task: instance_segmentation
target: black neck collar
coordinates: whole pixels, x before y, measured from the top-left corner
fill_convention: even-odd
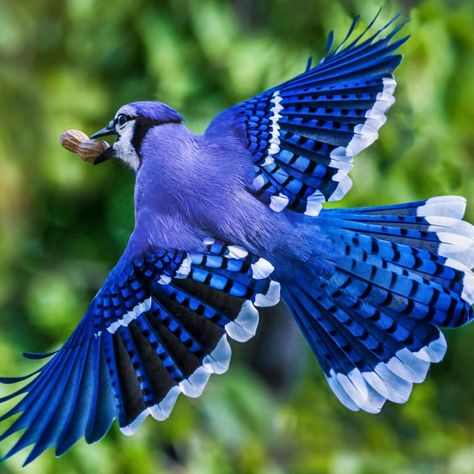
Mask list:
[[[182,121],[177,119],[173,120],[158,120],[142,118],[137,118],[135,122],[135,127],[134,134],[132,140],[132,144],[138,156],[140,156],[139,151],[144,137],[148,130],[153,127],[171,123],[178,124],[182,123]]]

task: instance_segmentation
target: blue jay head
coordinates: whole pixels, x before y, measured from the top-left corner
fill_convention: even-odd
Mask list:
[[[141,142],[147,131],[152,127],[173,123],[178,124],[184,122],[179,113],[169,106],[161,102],[147,101],[141,101],[128,104],[121,107],[107,126],[93,134],[90,138],[95,138],[113,135],[117,136],[117,140],[95,160],[94,164],[99,164],[111,158],[116,158],[120,159],[126,163],[137,172],[141,164],[141,158],[139,152]]]

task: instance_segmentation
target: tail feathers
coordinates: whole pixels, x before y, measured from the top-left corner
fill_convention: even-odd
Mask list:
[[[462,220],[466,201],[456,197],[441,197],[420,202],[387,207],[323,211],[317,219],[340,253],[324,257],[332,269],[330,277],[318,281],[299,279],[284,287],[284,296],[311,347],[319,359],[331,387],[343,404],[354,410],[360,409],[374,413],[379,412],[386,400],[401,403],[407,400],[413,385],[424,380],[431,363],[439,362],[445,354],[446,342],[438,327],[456,327],[473,320],[474,276],[470,269],[474,246],[474,228]]]
[[[335,288],[342,285],[346,292],[356,297],[362,296],[377,305],[441,326],[455,327],[472,320],[472,305],[474,301],[474,276],[470,269],[474,264],[474,227],[462,220],[465,207],[465,199],[449,196],[411,204],[394,206],[390,213],[390,208],[373,208],[342,211],[325,211],[321,217],[327,231],[333,240],[341,245],[344,255],[336,260],[337,269],[329,285]]]
[[[336,301],[321,295],[315,297],[299,287],[294,287],[285,296],[302,331],[321,364],[329,384],[341,402],[350,409],[378,413],[387,399],[396,403],[403,403],[407,401],[412,389],[413,383],[420,383],[425,379],[430,363],[438,362],[443,358],[446,348],[444,337],[436,327],[414,321],[408,318],[389,316],[366,304],[357,305],[340,298]]]

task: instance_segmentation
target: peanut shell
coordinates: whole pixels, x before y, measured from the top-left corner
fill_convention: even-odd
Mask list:
[[[107,142],[93,139],[87,139],[79,144],[77,153],[78,153],[82,160],[91,163],[93,163],[99,155],[103,152],[110,146]]]
[[[69,151],[75,153],[79,153],[79,145],[90,138],[83,132],[79,130],[71,129],[73,130],[68,130],[62,133],[60,137],[60,142],[63,147]]]

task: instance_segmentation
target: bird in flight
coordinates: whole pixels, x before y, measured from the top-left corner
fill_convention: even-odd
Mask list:
[[[317,358],[335,395],[348,409],[378,413],[386,401],[406,403],[414,383],[423,382],[431,363],[439,362],[446,352],[446,341],[439,328],[460,326],[471,320],[474,295],[474,227],[464,221],[465,199],[449,195],[405,204],[346,209],[321,209],[325,202],[341,200],[351,187],[350,173],[355,156],[375,141],[394,100],[395,81],[393,72],[402,59],[397,50],[408,38],[396,39],[402,26],[395,18],[373,34],[372,23],[355,39],[356,18],[342,44],[333,48],[331,35],[323,60],[292,79],[228,109],[215,118],[202,136],[192,134],[177,111],[162,102],[134,102],[121,107],[107,126],[91,137],[114,136],[116,141],[94,160],[96,164],[115,159],[127,163],[135,175],[135,226],[124,253],[93,300],[73,333],[60,349],[50,354],[26,353],[28,358],[45,359],[44,365],[29,376],[0,379],[5,384],[25,382],[21,389],[2,398],[1,403],[21,395],[22,399],[1,417],[1,421],[20,414],[0,437],[1,441],[20,430],[24,431],[3,460],[32,444],[25,465],[51,446],[59,457],[83,436],[88,444],[105,436],[115,418],[124,434],[132,435],[149,414],[158,421],[168,418],[180,394],[198,398],[212,375],[226,372],[232,355],[229,339],[243,343],[256,334],[260,307],[271,307],[283,299]]]

